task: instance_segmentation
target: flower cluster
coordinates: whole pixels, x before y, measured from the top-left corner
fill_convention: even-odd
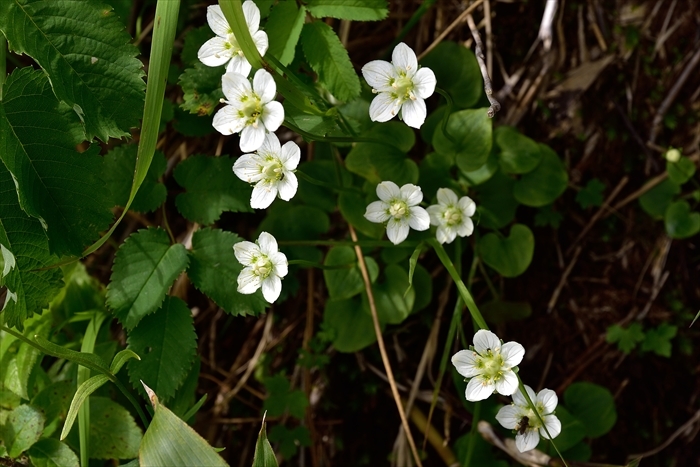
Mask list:
[[[537,395],[528,384],[523,386],[537,411],[537,415],[529,405],[527,400],[520,389],[513,394],[513,403],[500,409],[496,416],[497,421],[506,429],[516,430],[515,442],[517,448],[521,453],[535,448],[539,442],[540,436],[549,439],[556,437],[561,431],[561,421],[553,414],[558,402],[558,398],[555,392],[549,389],[542,389]]]

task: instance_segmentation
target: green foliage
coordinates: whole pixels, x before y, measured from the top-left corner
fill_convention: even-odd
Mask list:
[[[268,393],[268,397],[264,400],[263,407],[272,417],[281,416],[286,412],[299,419],[304,419],[305,410],[309,403],[307,398],[304,392],[300,390],[292,390],[288,379],[282,375],[276,375],[271,377],[265,378],[263,382]]]
[[[196,356],[196,337],[191,312],[186,303],[176,297],[166,297],[161,308],[153,314],[145,317],[128,335],[127,342],[130,349],[140,356],[140,360],[133,359],[128,363],[129,376],[134,388],[142,389],[141,381],[158,391],[162,400],[170,399],[184,382]]]
[[[228,313],[234,316],[241,315],[258,315],[265,310],[267,303],[263,298],[260,290],[253,294],[247,295],[240,294],[236,289],[236,279],[244,267],[236,260],[233,250],[233,245],[243,239],[234,234],[216,229],[206,228],[194,233],[192,241],[193,248],[189,253],[191,263],[187,273],[195,287],[211,298],[214,302]]]
[[[86,2],[82,0],[55,0],[48,2],[37,0],[12,0],[3,2],[0,7],[0,27],[14,52],[29,55],[42,67],[46,74],[41,74],[46,81],[50,80],[55,96],[74,110],[84,124],[85,139],[90,140],[95,136],[106,142],[109,138],[129,135],[128,130],[137,123],[142,111],[144,98],[141,62],[135,58],[137,52],[123,26],[111,9],[96,2]],[[70,40],[66,40],[66,32],[70,31]],[[66,22],[66,18],[70,18],[70,27]],[[26,105],[24,109],[31,109],[32,105]]]
[[[526,206],[539,207],[550,204],[560,196],[565,190],[568,184],[568,174],[562,162],[555,152],[545,145],[539,143],[540,151],[542,155],[540,162],[535,169],[523,175],[514,185],[513,192],[515,199]]]
[[[645,337],[642,326],[640,323],[635,322],[626,328],[624,328],[617,324],[615,324],[609,327],[606,334],[606,341],[610,343],[617,343],[618,348],[625,354],[629,354],[637,345],[639,343],[644,341]]]
[[[486,108],[459,111],[451,114],[448,120],[445,134],[441,125],[437,127],[432,142],[437,152],[454,158],[458,167],[462,170],[467,172],[479,169],[487,160],[492,148],[492,122],[488,117]]]
[[[177,196],[176,205],[181,214],[191,221],[206,225],[216,222],[224,211],[235,212],[251,212],[250,204],[251,188],[234,174],[232,169],[234,161],[229,157],[224,156],[218,157],[195,155],[182,162],[175,168],[174,175],[177,182],[188,191]]]
[[[484,227],[495,229],[499,229],[504,227],[510,223],[514,218],[518,204],[513,195],[513,188],[515,184],[515,180],[505,175],[499,170],[487,181],[476,188],[478,195],[477,207],[478,211],[481,215],[480,224]]]
[[[100,176],[102,159],[98,156],[98,146],[93,146],[79,155],[74,147],[83,140],[81,123],[73,111],[54,97],[47,75],[29,68],[16,69],[8,78],[3,88],[3,100],[0,109],[0,146],[5,148],[0,154],[0,158],[12,175],[17,188],[21,207],[27,214],[40,220],[46,231],[51,251],[59,255],[68,254],[79,255],[87,244],[94,240],[100,231],[106,228],[111,218],[109,197]],[[37,144],[37,137],[41,138],[41,144]]]
[[[107,303],[121,323],[129,330],[133,329],[143,317],[157,310],[160,306],[168,289],[180,273],[187,267],[188,257],[183,244],[171,245],[167,234],[163,229],[150,228],[133,233],[119,249],[115,258],[111,279],[107,291]]]
[[[566,407],[584,426],[587,437],[596,438],[601,436],[608,432],[614,425],[617,419],[617,415],[613,397],[609,390],[601,386],[592,383],[584,382],[577,382],[568,387],[564,394],[564,399]]]
[[[317,21],[310,23],[304,24],[301,34],[301,42],[304,53],[310,66],[318,76],[320,83],[332,94],[341,101],[347,102],[358,96],[360,92],[360,82],[346,51],[332,28],[323,22]]]
[[[53,438],[43,438],[34,444],[27,453],[34,467],[79,467],[79,461],[77,455],[65,444]]]
[[[297,2],[278,2],[271,10],[266,27],[269,39],[269,48],[267,53],[272,54],[285,66],[291,63],[294,58],[295,49],[300,36],[306,15],[306,7],[297,5]]]
[[[330,227],[330,220],[327,214],[319,209],[310,206],[298,205],[286,206],[286,203],[275,203],[269,209],[266,217],[259,226],[259,231],[265,231],[271,234],[279,241],[309,240],[316,239],[322,234],[327,232]],[[306,246],[291,246],[282,248],[289,259],[302,259],[307,261],[320,262],[322,254],[318,248]],[[304,219],[304,222],[299,222],[299,219]]]
[[[663,323],[656,328],[646,331],[641,347],[641,351],[651,351],[660,356],[670,358],[672,349],[671,340],[677,335],[677,326],[671,325],[667,323]]]
[[[378,317],[381,323],[392,324],[398,324],[404,321],[412,311],[415,301],[416,291],[413,287],[409,289],[408,274],[403,268],[395,264],[391,264],[386,267],[378,282],[372,285]],[[366,294],[363,294],[363,302],[364,312],[369,315],[370,311],[369,305]]]
[[[688,202],[682,200],[671,203],[666,209],[664,216],[664,220],[667,233],[672,238],[681,239],[691,237],[700,232],[700,212],[691,212],[690,206]]]
[[[75,391],[74,384],[70,381],[58,381],[47,386],[43,389],[31,399],[31,404],[41,410],[44,414],[46,421],[44,430],[42,435],[45,437],[53,434],[58,425],[66,416],[72,400]]]
[[[325,266],[338,266],[347,265],[349,268],[335,269],[324,269],[323,274],[330,298],[340,300],[347,299],[359,294],[365,289],[364,284],[358,264],[356,255],[354,251],[351,247],[343,246],[339,246],[330,249],[327,254],[324,263]],[[365,257],[365,261],[370,275],[370,280],[374,283],[379,273],[379,267],[372,257]]]
[[[681,190],[679,185],[667,179],[663,181],[642,195],[639,199],[642,209],[655,219],[662,219],[668,207],[671,203],[675,195],[679,194]]]
[[[71,403],[61,435],[61,439],[65,439],[68,435],[79,412],[81,407],[93,392],[94,392],[110,380],[105,374],[100,374],[92,377],[80,384]]]
[[[137,145],[122,145],[114,148],[105,155],[103,161],[103,178],[112,195],[112,204],[124,207],[129,199],[136,163]],[[167,164],[164,154],[160,151],[156,151],[148,171],[146,178],[138,190],[130,208],[139,212],[149,212],[155,210],[165,201],[167,194],[167,189],[159,180],[166,170]]]
[[[10,334],[5,334],[0,337],[0,388],[8,390],[25,400],[30,400],[29,387],[29,378],[35,367],[39,362],[39,350],[24,343],[16,337]],[[36,315],[25,322],[25,328],[23,334],[26,338],[31,338],[37,335],[47,337],[50,331],[51,325],[50,315]]]
[[[525,174],[536,168],[542,159],[542,153],[537,143],[531,139],[523,135],[512,127],[503,126],[497,128],[494,132],[494,141],[499,149],[498,156],[499,163],[502,171],[507,174]]]
[[[561,433],[554,440],[558,449],[563,452],[568,450],[578,444],[588,435],[584,423],[575,416],[564,406],[560,404],[556,409],[556,415],[560,420],[562,427]],[[540,445],[549,445],[549,441],[542,439]]]
[[[311,446],[311,440],[308,428],[300,426],[290,429],[283,425],[276,425],[270,430],[269,441],[280,443],[279,448],[279,452],[286,458],[290,458],[296,454],[298,450],[298,446]]]
[[[534,237],[530,229],[526,226],[522,224],[515,224],[511,227],[509,236],[504,238],[494,233],[487,234],[480,239],[477,245],[478,253],[484,262],[505,277],[515,277],[523,273],[527,268],[532,260],[534,249]]]
[[[349,353],[359,351],[377,341],[371,316],[363,310],[361,299],[356,297],[351,299],[343,300],[330,300],[326,302],[322,327],[337,351]]]
[[[480,309],[486,321],[493,324],[498,327],[510,321],[521,320],[529,317],[532,313],[532,308],[529,302],[517,302],[495,299],[484,304]]]
[[[225,66],[215,67],[209,67],[198,61],[194,63],[193,67],[187,68],[179,78],[178,83],[181,87],[184,93],[181,108],[189,112],[200,116],[211,115],[219,104],[224,95],[221,88],[221,78],[225,71]]]
[[[317,18],[324,17],[331,17],[341,19],[357,21],[377,21],[386,18],[388,14],[388,6],[386,0],[308,0],[307,7],[312,15]]]
[[[694,175],[696,171],[695,163],[687,157],[682,157],[676,162],[667,161],[666,168],[668,175],[670,181],[679,185],[686,183]]]
[[[208,40],[212,38],[213,34],[211,29],[208,25],[204,25],[197,28],[193,28],[186,33],[180,57],[183,63],[187,65],[193,65],[197,63],[201,63],[198,58],[198,52],[202,45]],[[225,69],[223,67],[213,67],[219,69],[221,77]]]
[[[20,454],[28,449],[39,440],[44,428],[45,418],[42,412],[38,409],[30,405],[21,405],[10,412],[3,426],[0,427],[2,436],[1,436],[10,458],[18,458]]]
[[[547,205],[539,208],[535,216],[535,226],[550,226],[556,229],[558,229],[564,217],[560,212],[554,210],[552,205]]]
[[[443,41],[421,60],[421,65],[430,68],[435,74],[439,87],[448,92],[452,98],[455,105],[460,108],[468,108],[474,106],[483,94],[481,73],[474,53],[468,48],[455,42]]]
[[[593,206],[598,207],[602,205],[603,201],[603,192],[605,189],[605,184],[597,178],[594,178],[587,183],[576,195],[576,202],[584,209]]]
[[[374,194],[367,196],[360,195],[359,193],[344,192],[339,195],[338,204],[339,209],[346,221],[354,227],[360,232],[368,237],[377,239],[382,237],[386,229],[383,225],[368,221],[364,216],[368,204],[377,198]]]

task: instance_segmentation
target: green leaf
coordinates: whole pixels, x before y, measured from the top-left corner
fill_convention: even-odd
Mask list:
[[[100,179],[102,159],[98,154],[100,148],[95,144],[80,155],[74,148],[82,141],[81,128],[76,115],[66,106],[58,102],[51,91],[48,77],[41,71],[24,68],[15,70],[8,78],[4,86],[0,118],[0,158],[12,175],[18,190],[21,208],[28,214],[40,220],[46,229],[50,250],[60,256],[64,254],[80,255],[84,247],[97,237],[98,233],[107,227],[112,216],[109,210],[110,204],[104,182]]]
[[[666,211],[675,196],[682,192],[679,185],[667,179],[663,181],[643,194],[639,199],[640,205],[644,211],[648,213],[653,219],[663,219]]]
[[[592,383],[584,382],[577,382],[568,387],[564,394],[564,399],[566,407],[575,417],[583,423],[586,431],[586,435],[592,438],[597,438],[609,432],[616,422],[617,416],[613,397],[609,390],[603,387]]]
[[[290,101],[286,100],[282,103],[285,111],[285,121],[306,132],[322,137],[333,131],[338,129],[338,125],[336,119],[326,116],[306,113],[292,104]]]
[[[76,112],[83,122],[87,140],[92,140],[95,135],[105,142],[111,137],[129,136],[129,129],[137,125],[142,113],[145,87],[141,61],[137,59],[138,49],[131,44],[131,40],[120,21],[109,8],[96,2],[86,2],[82,0],[54,0],[49,2],[37,0],[11,0],[0,3],[0,28],[9,39],[8,43],[15,53],[29,55],[43,68],[51,82],[56,97]]]
[[[326,17],[357,21],[376,21],[384,19],[388,16],[388,6],[386,0],[308,0],[307,7],[312,15],[317,18]]]
[[[71,403],[62,431],[60,438],[62,440],[66,438],[70,432],[74,422],[82,405],[90,395],[110,380],[106,375],[100,374],[88,379],[79,386]]]
[[[671,340],[677,335],[677,326],[671,325],[667,323],[663,323],[656,328],[651,329],[647,331],[641,346],[641,351],[652,351],[658,355],[663,357],[670,358],[672,349]]]
[[[46,339],[39,335],[35,335],[34,340],[42,347],[44,352],[50,355],[72,361],[92,370],[105,374],[109,373],[109,367],[103,358],[93,353],[82,352],[78,352],[56,344]]]
[[[553,205],[547,205],[538,209],[538,210],[535,216],[535,226],[539,227],[548,226],[558,229],[564,217],[560,212],[554,210]]]
[[[454,164],[454,160],[448,156],[433,152],[426,155],[421,161],[419,167],[419,177],[418,184],[428,199],[434,199],[439,188],[447,187],[456,191],[459,189],[454,180],[451,170]]]
[[[415,300],[411,312],[414,314],[428,306],[432,301],[433,285],[432,278],[427,269],[420,264],[417,264],[414,274],[412,287],[416,290]]]
[[[36,365],[40,362],[41,351],[12,335],[8,333],[0,337],[0,388],[9,390],[26,400],[30,399],[29,389],[29,378]],[[30,340],[35,335],[48,336],[52,322],[51,315],[47,313],[43,315],[36,315],[25,322],[26,326],[23,335]]]
[[[129,199],[136,163],[138,145],[131,144],[118,146],[109,151],[104,157],[103,168],[103,178],[111,192],[113,204],[124,207]],[[167,190],[164,184],[158,182],[159,178],[163,176],[167,167],[167,163],[164,155],[161,151],[156,151],[148,171],[146,178],[140,187],[129,209],[141,212],[150,212],[158,208],[165,200],[167,196]]]
[[[194,363],[190,369],[183,383],[177,391],[173,399],[170,404],[174,413],[179,416],[182,420],[191,424],[194,420],[193,418],[201,406],[206,401],[207,393],[195,403],[195,398],[198,385],[201,366],[201,359],[195,358]]]
[[[158,309],[172,283],[187,266],[188,260],[187,252],[182,244],[170,245],[170,240],[165,230],[158,228],[149,228],[138,231],[130,236],[121,246],[116,254],[111,277],[107,290],[107,303],[121,323],[129,330],[133,329],[142,318]]]
[[[131,360],[128,364],[129,376],[133,386],[138,389],[142,389],[140,381],[157,390],[163,400],[171,398],[184,381],[193,363],[196,353],[196,342],[197,338],[194,328],[192,314],[186,303],[177,297],[166,297],[162,306],[157,312],[142,319],[138,326],[129,333],[127,340],[129,349],[141,356],[141,360]]]
[[[234,162],[232,158],[224,156],[218,157],[195,155],[180,163],[174,170],[175,180],[188,191],[178,195],[176,199],[176,205],[181,214],[191,221],[206,225],[216,222],[224,211],[233,212],[252,212],[250,206],[251,188],[234,174],[232,168]]]
[[[75,390],[75,384],[71,381],[58,381],[49,385],[43,389],[31,400],[31,404],[44,412],[46,422],[44,430],[42,434],[43,437],[51,436],[58,426],[61,420],[65,419],[69,409]]]
[[[279,60],[282,65],[289,65],[294,58],[295,49],[300,36],[306,15],[306,8],[303,6],[298,6],[296,2],[288,2],[280,2],[272,8],[265,28],[268,34],[269,42],[269,48],[267,53],[271,54]]]
[[[487,160],[492,148],[492,122],[488,117],[486,108],[459,111],[451,114],[446,127],[449,138],[443,131],[442,125],[438,126],[433,137],[433,145],[436,151],[447,156],[454,157],[457,165],[460,169],[467,172],[479,169]]]
[[[585,186],[576,194],[576,201],[578,205],[585,209],[591,206],[603,206],[603,192],[605,189],[605,183],[601,182],[600,179],[595,178],[587,182]]]
[[[360,83],[346,50],[331,27],[320,21],[304,24],[301,35],[301,42],[304,53],[310,66],[318,76],[319,80],[338,100],[346,102],[358,96],[360,92]]]
[[[338,203],[340,211],[345,220],[363,234],[372,238],[378,239],[383,236],[385,229],[384,225],[368,221],[364,216],[367,206],[374,198],[371,200],[366,199],[366,197],[357,193],[343,192],[339,195]]]
[[[191,114],[195,114],[200,116],[211,115],[219,104],[220,99],[224,97],[221,87],[221,79],[225,71],[225,66],[215,67],[209,67],[198,61],[195,61],[193,67],[186,68],[182,75],[180,75],[178,82],[183,91],[183,102],[179,105],[182,109],[186,110]]]
[[[492,152],[488,157],[486,163],[478,169],[471,171],[461,171],[461,175],[466,179],[471,186],[478,186],[488,181],[498,171],[499,167],[498,158],[492,148]]]
[[[273,442],[279,443],[279,452],[284,458],[288,459],[295,455],[296,455],[299,446],[311,446],[311,440],[309,430],[304,426],[300,426],[290,429],[283,425],[276,425],[271,429],[269,439]]]
[[[136,353],[129,349],[124,349],[116,354],[111,363],[110,368],[110,372],[115,375],[118,373],[125,363],[132,359],[140,360],[140,357]]]
[[[475,55],[470,49],[458,43],[447,41],[443,41],[421,60],[421,65],[430,68],[435,74],[440,87],[449,93],[455,105],[460,108],[466,108],[474,106],[483,94],[482,77]]]
[[[198,52],[202,45],[208,40],[212,38],[212,30],[207,24],[200,27],[191,29],[185,34],[182,50],[180,55],[183,64],[192,65],[199,62],[198,56]],[[222,76],[224,72],[223,68],[219,76]]]
[[[671,238],[679,239],[692,237],[700,231],[700,213],[696,212],[691,213],[689,203],[683,200],[671,203],[667,208],[664,217],[666,231]]]
[[[187,274],[196,288],[205,294],[228,313],[233,316],[258,315],[266,309],[267,303],[263,298],[260,290],[250,295],[243,295],[236,291],[237,278],[244,267],[236,260],[233,250],[233,245],[243,240],[233,233],[215,229],[205,228],[194,233],[192,241],[192,249],[189,253],[191,261]]]
[[[539,144],[542,157],[540,162],[535,169],[523,175],[515,184],[513,191],[514,196],[516,200],[525,205],[535,207],[540,207],[554,202],[565,190],[568,184],[568,174],[563,164],[556,153],[548,146]]]
[[[310,206],[298,205],[284,205],[287,203],[275,203],[268,211],[266,217],[259,226],[259,230],[269,232],[279,241],[309,240],[318,239],[320,235],[326,233],[330,227],[330,220],[327,214],[321,210]],[[322,254],[318,248],[309,246],[283,246],[282,249],[289,259],[301,259],[314,262],[321,262]],[[301,218],[304,222],[298,222]]]
[[[667,161],[666,168],[668,174],[669,180],[676,184],[681,185],[685,183],[695,174],[696,170],[695,163],[687,157],[682,157],[676,162]]]
[[[556,407],[555,415],[560,419],[562,427],[561,433],[554,440],[558,449],[561,451],[567,450],[582,441],[586,436],[586,429],[582,421],[581,421],[569,412],[566,407],[560,405]],[[545,446],[549,447],[549,441],[542,438],[542,442],[546,443]]]
[[[511,178],[503,173],[499,170],[486,182],[476,188],[478,195],[477,208],[480,214],[480,225],[492,229],[499,229],[504,227],[510,223],[514,218],[518,203],[513,196],[513,188],[515,181]]]
[[[525,136],[512,127],[504,126],[497,128],[494,132],[494,137],[496,145],[500,148],[498,155],[500,166],[503,172],[509,174],[523,174],[532,171],[540,162],[542,158],[542,154],[538,145],[535,141]]]
[[[263,421],[256,443],[253,463],[253,467],[278,467],[277,459],[267,438],[265,421],[263,416]]]
[[[35,443],[28,451],[29,457],[34,467],[80,467],[77,455],[65,444],[53,438],[44,438]]]
[[[486,321],[499,327],[510,321],[522,320],[528,317],[532,314],[532,308],[529,302],[523,302],[507,301],[499,299],[495,299],[480,306],[481,311]]]
[[[330,298],[339,300],[348,299],[362,292],[365,288],[361,273],[357,261],[357,257],[353,248],[346,246],[338,246],[330,249],[325,258],[324,265],[329,266],[353,265],[345,269],[324,269],[323,273]],[[365,261],[369,272],[371,282],[374,282],[378,276],[379,270],[377,263],[370,257],[365,257]]]
[[[291,390],[289,381],[284,375],[277,375],[267,378],[263,381],[269,396],[264,400],[263,407],[272,417],[281,416],[288,411],[290,415],[299,419],[303,419],[305,414],[305,410],[309,403],[307,398],[304,392],[300,390]]]
[[[34,443],[38,441],[43,431],[45,420],[43,413],[38,409],[30,405],[21,405],[10,412],[2,429],[2,438],[9,454],[9,458],[17,458],[23,452],[30,448]]]
[[[526,226],[522,224],[515,224],[511,227],[509,236],[505,238],[500,237],[494,233],[487,234],[480,239],[477,245],[478,252],[484,262],[505,277],[515,277],[523,273],[531,263],[534,251],[535,241],[531,230]]]
[[[352,177],[350,173],[342,167],[332,161],[322,160],[313,160],[299,164],[298,171],[303,173],[316,180],[322,180],[337,186],[348,186],[352,185]],[[327,187],[316,185],[301,178],[296,196],[305,204],[320,208],[327,212],[331,212],[335,211],[337,204],[337,197],[333,190]]]
[[[636,322],[625,328],[621,327],[619,324],[615,324],[608,327],[606,335],[606,341],[610,343],[616,343],[619,350],[626,354],[628,354],[636,347],[638,343],[644,341],[645,335],[641,323]]]
[[[409,289],[408,274],[403,268],[395,264],[390,264],[385,269],[378,283],[372,285],[377,312],[380,323],[393,324],[399,324],[405,320],[411,312],[415,300],[416,290],[412,288]],[[365,312],[370,315],[370,310],[366,295],[367,294],[363,294],[363,304]]]
[[[164,467],[181,466],[204,466],[215,467],[228,465],[201,436],[163,405],[159,403],[155,394],[150,396],[154,407],[154,416],[141,442],[138,455],[140,466]]]
[[[338,352],[349,353],[358,351],[376,342],[376,337],[371,316],[364,311],[361,299],[357,297],[349,300],[335,300],[331,299],[326,302],[322,327],[330,336],[333,345]]]

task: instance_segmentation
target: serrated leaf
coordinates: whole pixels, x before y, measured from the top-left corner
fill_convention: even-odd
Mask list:
[[[386,0],[308,0],[307,7],[312,15],[317,18],[326,17],[331,17],[340,19],[360,21],[378,21],[386,18],[388,14],[388,5]]]
[[[647,331],[641,346],[641,351],[651,351],[660,356],[670,358],[672,350],[671,340],[676,336],[677,330],[677,326],[670,325],[667,323],[663,323],[656,328],[653,328]]]
[[[301,419],[304,417],[305,410],[309,403],[307,396],[302,390],[290,390],[290,384],[286,377],[279,375],[275,375],[264,380],[264,385],[269,393],[268,397],[264,400],[263,407],[271,416],[281,416],[287,411],[294,417]]]
[[[150,228],[133,233],[119,249],[116,255],[107,292],[107,304],[125,327],[130,330],[134,328],[142,318],[158,309],[162,302],[168,289],[180,273],[187,267],[188,261],[187,252],[182,244],[171,245],[170,240],[165,230],[158,228]]]
[[[601,206],[603,202],[603,192],[605,189],[605,184],[597,178],[593,178],[576,195],[576,202],[584,209],[591,206]]]
[[[167,297],[162,306],[157,312],[144,318],[129,334],[127,340],[129,349],[141,356],[141,360],[131,360],[128,364],[129,376],[133,386],[138,389],[142,389],[141,380],[157,392],[163,400],[169,399],[182,384],[196,356],[196,339],[191,312],[186,303],[177,297]]]
[[[129,199],[135,169],[138,146],[133,144],[118,146],[109,151],[104,157],[103,168],[103,178],[112,195],[112,201],[115,205],[124,207]],[[159,183],[159,179],[164,174],[167,167],[167,162],[164,155],[161,151],[156,151],[148,170],[147,174],[129,209],[140,212],[150,212],[158,208],[165,200],[167,196],[167,190],[164,184]]]
[[[606,337],[606,341],[610,343],[617,343],[617,346],[623,353],[628,354],[635,348],[638,343],[644,341],[645,336],[640,323],[635,322],[625,329],[618,324],[614,324],[607,329]]]
[[[195,155],[182,162],[175,168],[174,175],[177,182],[188,191],[178,195],[176,199],[176,205],[181,214],[191,221],[206,225],[216,222],[224,211],[231,212],[251,212],[250,204],[251,190],[250,186],[235,175],[232,169],[234,161],[228,156],[215,157],[200,155]]]
[[[44,427],[45,419],[43,413],[38,409],[30,405],[21,405],[10,412],[2,429],[2,437],[10,458],[18,458],[20,454],[31,447],[40,437]]]
[[[319,80],[338,100],[346,102],[358,96],[360,92],[360,82],[347,53],[339,39],[331,27],[320,21],[304,24],[301,35],[301,44],[308,62],[312,69],[317,73]]]
[[[21,207],[27,214],[40,220],[47,232],[50,250],[60,256],[64,254],[80,255],[84,247],[97,237],[98,233],[107,227],[112,217],[107,191],[100,177],[102,160],[98,153],[100,148],[95,144],[83,153],[76,153],[75,146],[82,140],[80,126],[77,118],[70,109],[56,100],[51,90],[47,76],[41,71],[28,68],[16,69],[8,78],[3,90],[3,99],[0,108],[0,158],[12,174],[17,187]]]
[[[197,60],[192,67],[185,69],[184,73],[180,75],[178,83],[183,88],[183,103],[179,106],[183,109],[200,116],[211,115],[224,96],[221,87],[221,79],[225,71],[225,66],[215,67],[208,67]]]
[[[233,233],[215,229],[205,228],[194,233],[192,241],[192,249],[189,253],[191,261],[187,274],[196,288],[205,294],[228,313],[234,316],[243,315],[258,315],[266,309],[267,303],[263,298],[260,290],[250,295],[243,295],[236,291],[237,278],[244,266],[236,260],[233,250],[233,245],[243,240]]]
[[[131,39],[118,18],[107,5],[81,0],[11,0],[0,3],[0,28],[8,39],[9,46],[14,52],[29,55],[42,67],[50,79],[56,97],[75,111],[84,123],[86,139],[91,141],[95,135],[105,142],[111,137],[128,136],[130,127],[137,126],[143,110],[145,84],[142,78],[142,63],[136,57],[138,50],[130,43]]]
[[[266,26],[269,40],[269,48],[267,53],[271,54],[279,60],[285,66],[290,64],[294,58],[295,49],[300,36],[306,15],[306,8],[303,6],[298,6],[297,2],[291,1],[277,3],[271,10]]]
[[[34,467],[79,467],[79,461],[77,455],[65,444],[53,438],[44,438],[34,444],[27,453]]]

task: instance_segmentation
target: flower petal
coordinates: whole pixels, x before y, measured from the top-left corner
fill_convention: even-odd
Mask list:
[[[481,370],[476,367],[476,359],[477,355],[472,350],[461,350],[452,356],[451,361],[458,373],[465,377],[470,378],[482,373]]]
[[[268,255],[268,259],[273,263],[274,268],[272,273],[280,277],[285,277],[288,273],[288,262],[286,257],[287,256],[280,252],[275,252]]]
[[[280,278],[276,275],[272,274],[262,281],[262,290],[263,296],[268,303],[273,303],[279,296],[281,292],[282,286]]]
[[[295,196],[298,188],[298,182],[297,178],[294,173],[289,171],[285,171],[283,178],[279,181],[277,186],[279,198],[285,201],[288,201]]]
[[[261,285],[261,281],[259,277],[253,273],[252,268],[244,268],[239,275],[237,279],[237,285],[238,283],[237,291],[242,294],[251,294],[255,292]]]
[[[434,92],[437,81],[435,75],[431,69],[423,67],[418,70],[412,79],[414,86],[414,95],[418,98],[425,99],[431,96]]]
[[[218,36],[226,38],[227,35],[233,33],[219,5],[210,5],[207,9],[207,13],[206,15],[208,24],[214,33]]]
[[[374,60],[362,67],[362,75],[370,86],[377,91],[388,91],[392,90],[391,85],[391,80],[395,79],[396,75],[394,67],[391,63],[381,60]]]
[[[404,185],[400,189],[400,198],[404,200],[409,206],[415,206],[419,204],[422,200],[423,196],[422,191],[420,187],[409,183]]]
[[[493,393],[494,389],[494,385],[478,376],[471,379],[468,383],[465,392],[465,397],[468,401],[472,401],[474,402],[486,399]]]
[[[383,201],[387,202],[396,198],[401,197],[401,192],[398,186],[394,182],[390,181],[383,181],[377,185],[376,190],[377,196]]]
[[[236,73],[246,77],[250,74],[252,67],[248,61],[245,57],[239,54],[233,54],[230,61],[228,63],[226,69],[227,73]]]
[[[268,35],[263,31],[258,31],[251,35],[257,49],[261,56],[264,56],[269,47],[269,42]]]
[[[544,422],[547,429],[552,438],[557,437],[561,432],[561,423],[559,419],[554,415],[550,414],[543,417]],[[540,435],[546,439],[551,439],[543,427],[539,429]]]
[[[241,130],[239,146],[242,152],[250,152],[258,150],[264,141],[266,133],[265,129],[261,124],[256,128],[251,125],[247,125]]]
[[[473,340],[475,349],[479,354],[483,355],[489,349],[493,350],[500,349],[501,343],[498,337],[492,332],[484,329],[479,329],[475,334]]]
[[[300,149],[298,145],[293,141],[289,141],[282,146],[280,153],[279,159],[283,165],[286,170],[292,170],[296,169],[299,163],[300,159]]]
[[[216,130],[225,135],[229,135],[240,132],[245,127],[245,120],[240,118],[234,107],[230,105],[226,105],[215,113],[212,125]]]
[[[430,225],[430,220],[429,216],[427,212],[424,208],[418,206],[414,206],[409,208],[410,213],[409,222],[409,226],[415,230],[419,231],[423,231],[428,229]]]
[[[513,395],[518,389],[518,380],[516,374],[511,370],[503,371],[502,377],[495,381],[496,390],[501,394],[507,396]]]
[[[244,75],[236,73],[225,73],[222,78],[222,90],[228,101],[233,104],[239,104],[244,96],[249,96],[252,91],[250,82]]]
[[[415,100],[408,100],[404,102],[401,108],[401,116],[404,122],[409,126],[415,128],[420,128],[424,122],[427,114],[426,106],[424,100],[420,98],[416,98]]]
[[[233,166],[233,170],[237,177],[242,180],[249,183],[253,183],[257,182],[262,178],[261,167],[252,154],[245,154],[236,160]]]
[[[441,224],[443,208],[439,205],[429,205],[426,209],[430,217],[430,221],[431,225],[439,226]]]
[[[234,253],[236,258],[242,265],[247,266],[253,263],[253,257],[260,254],[260,250],[258,246],[254,243],[247,241],[242,241],[233,245]]]
[[[415,74],[418,68],[417,59],[413,50],[403,42],[400,42],[394,49],[392,53],[392,64],[397,68],[406,71],[408,76],[411,77]]]
[[[243,3],[242,7],[245,20],[251,35],[255,33],[259,29],[260,17],[260,12],[256,4],[251,0],[247,0]]]
[[[511,368],[518,365],[522,361],[525,351],[524,347],[520,344],[516,342],[508,342],[502,345],[501,352],[501,356],[503,357],[505,365]]]
[[[370,118],[372,121],[385,122],[392,119],[397,114],[400,105],[400,101],[393,99],[389,93],[380,93],[371,102],[369,110]]]
[[[261,117],[263,123],[266,129],[271,132],[276,131],[280,127],[284,120],[284,109],[281,103],[273,101],[264,105]]]
[[[543,389],[537,394],[536,401],[543,406],[543,414],[551,414],[556,409],[558,402],[558,398],[557,394],[553,390],[547,389]]]
[[[198,59],[205,65],[212,67],[220,66],[230,60],[233,54],[232,50],[226,47],[226,39],[217,36],[210,39],[203,44],[198,51]]]
[[[396,219],[392,217],[389,220],[387,224],[387,236],[390,241],[395,245],[396,245],[404,241],[407,237],[410,229],[409,227],[409,223],[404,220],[406,219]],[[426,215],[427,218],[427,212]]]
[[[257,183],[253,189],[250,200],[251,208],[256,209],[266,209],[271,205],[278,193],[278,189],[276,184],[272,185],[267,183],[264,180]]]
[[[520,409],[516,406],[512,405],[508,405],[501,408],[498,412],[495,417],[498,422],[506,429],[515,429],[519,424],[522,418],[522,414]]]
[[[447,206],[456,205],[459,201],[457,196],[454,191],[448,188],[440,188],[437,192],[437,199],[439,203]]]
[[[470,217],[473,216],[476,210],[476,205],[474,201],[468,196],[463,196],[465,197],[460,198],[458,202],[459,207],[463,212],[463,214]]]
[[[274,236],[264,231],[260,233],[257,242],[262,253],[268,256],[278,252],[279,250],[278,244]]]
[[[538,445],[539,441],[539,433],[535,430],[527,430],[524,434],[520,434],[516,435],[515,439],[516,447],[521,453],[534,449]]]
[[[270,73],[263,69],[259,69],[255,74],[253,80],[253,90],[260,98],[262,103],[265,104],[273,100],[276,94],[276,85]]]
[[[516,405],[525,409],[529,411],[529,406],[527,400],[520,389],[512,394],[513,401]],[[536,395],[530,386],[524,385],[525,389],[533,402],[536,398]]]
[[[387,212],[388,207],[385,202],[380,201],[376,201],[371,203],[367,206],[366,211],[364,217],[371,222],[378,223],[382,223],[387,221],[391,216]]]
[[[441,244],[446,243],[451,243],[456,237],[456,233],[453,228],[445,226],[439,226],[436,231],[436,238]]]
[[[278,158],[280,153],[281,147],[280,142],[278,138],[274,133],[271,132],[266,134],[262,144],[257,151],[258,154],[262,156],[269,156],[273,157]]]
[[[464,217],[462,223],[458,227],[457,233],[462,237],[469,236],[473,233],[474,227],[473,221],[469,217]]]

